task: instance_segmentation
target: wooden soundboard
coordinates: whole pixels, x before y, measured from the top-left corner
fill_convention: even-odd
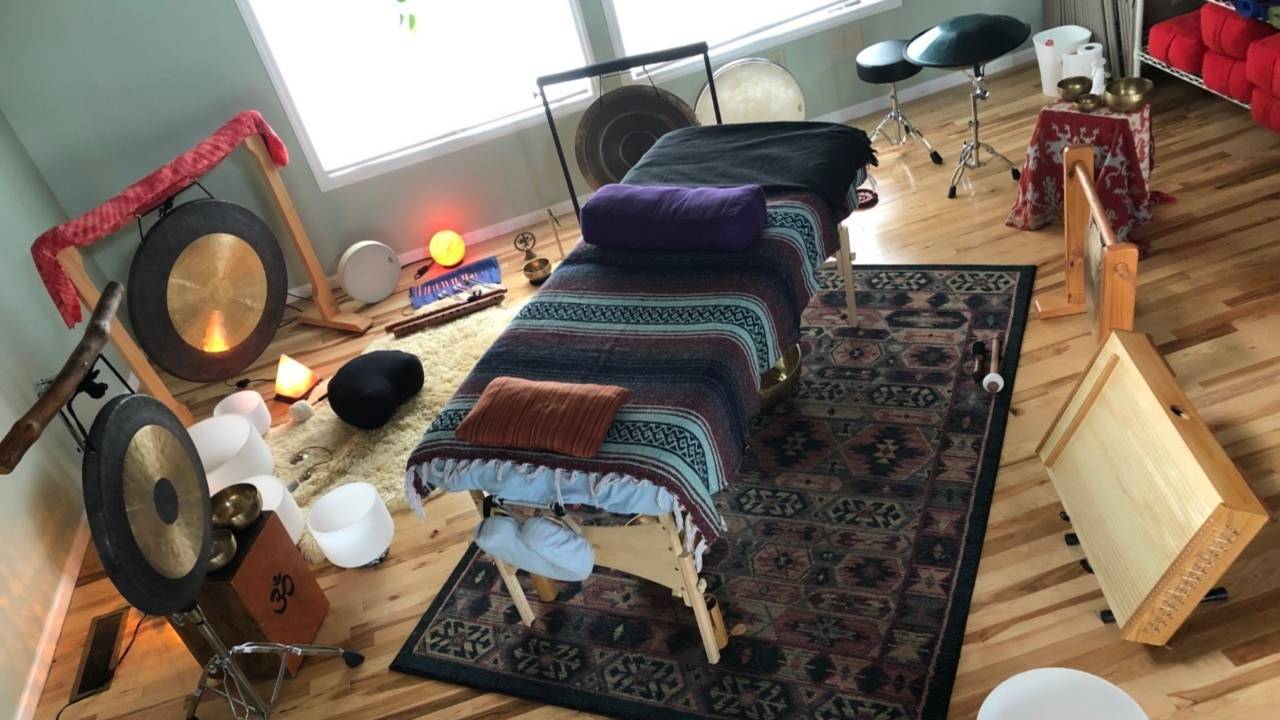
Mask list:
[[[1037,449],[1125,639],[1149,644],[1164,645],[1269,519],[1269,514],[1205,424],[1148,338],[1139,333],[1113,330]]]

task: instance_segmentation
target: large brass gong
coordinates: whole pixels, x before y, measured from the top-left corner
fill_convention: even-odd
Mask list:
[[[205,475],[194,446],[186,430],[168,408],[149,396],[132,394],[114,398],[100,410],[89,433],[82,474],[86,512],[94,542],[109,577],[129,603],[148,614],[169,614],[183,611],[193,603],[207,573],[212,533],[210,501]]]
[[[200,382],[230,378],[251,365],[268,346],[284,312],[287,276],[282,252],[271,230],[249,210],[229,202],[209,199],[182,204],[168,213],[149,230],[134,258],[128,285],[129,311],[137,340],[155,364],[178,377]]]

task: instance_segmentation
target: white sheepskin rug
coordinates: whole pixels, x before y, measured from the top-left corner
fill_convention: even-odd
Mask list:
[[[276,473],[285,483],[300,482],[293,494],[304,513],[326,492],[345,483],[364,481],[375,485],[392,513],[408,508],[404,493],[404,472],[407,459],[430,422],[519,309],[509,303],[398,339],[389,334],[373,342],[365,352],[380,350],[401,350],[421,358],[425,376],[424,388],[401,408],[384,427],[365,431],[344,423],[334,414],[327,401],[316,404],[314,416],[300,423],[292,422],[273,429],[266,438],[273,454]],[[320,562],[325,558],[308,532],[299,544],[308,562]]]

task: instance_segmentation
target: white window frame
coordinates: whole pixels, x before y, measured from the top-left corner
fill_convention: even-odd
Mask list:
[[[544,111],[540,100],[531,109],[483,124],[460,130],[452,134],[369,159],[361,163],[334,171],[327,171],[323,166],[260,25],[248,0],[236,0],[236,4],[289,121],[296,134],[307,162],[321,191],[326,192],[390,172],[545,123]],[[600,93],[600,84],[593,79],[588,93],[550,103],[556,116],[581,110],[588,106]],[[579,0],[569,0],[578,38],[588,65],[596,62],[583,17]]]
[[[766,27],[746,36],[710,48],[711,61],[726,61],[761,53],[791,41],[901,7],[903,0],[833,0],[833,6],[824,8]],[[638,79],[647,76],[654,79],[679,77],[703,70],[701,58],[697,57],[632,70],[632,79]],[[613,0],[603,0],[603,8],[609,30],[612,47],[616,56],[622,56],[625,52],[621,31]]]

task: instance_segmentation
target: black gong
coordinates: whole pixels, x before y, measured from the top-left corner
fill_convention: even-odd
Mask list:
[[[175,207],[150,228],[134,256],[127,286],[128,304],[134,335],[153,363],[179,378],[200,382],[227,379],[246,369],[267,349],[284,313],[287,288],[287,272],[283,254],[271,229],[249,209],[218,199],[200,199]]]
[[[183,425],[165,405],[147,395],[131,394],[112,399],[99,412],[90,431],[84,458],[82,477],[86,512],[95,545],[107,574],[126,600],[144,613],[161,615],[185,611],[195,602],[206,575],[212,536],[210,498],[206,478],[195,447]]]
[[[575,142],[575,155],[584,177],[595,190],[606,184],[619,182],[626,173],[662,135],[671,130],[696,124],[693,110],[677,96],[663,89],[647,85],[631,85],[615,89],[600,96],[586,110],[578,126]]]

